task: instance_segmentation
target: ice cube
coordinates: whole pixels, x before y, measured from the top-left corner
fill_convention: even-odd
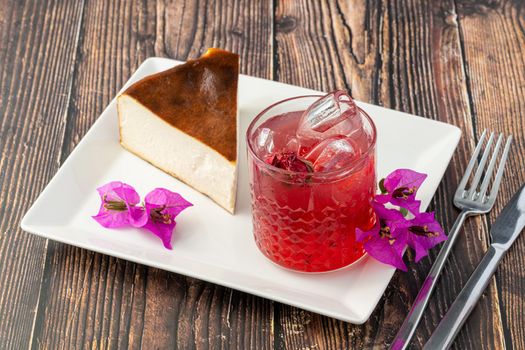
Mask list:
[[[295,137],[291,137],[284,148],[288,151],[295,152],[297,155],[299,152],[300,148],[300,144],[299,140]]]
[[[350,138],[339,136],[334,136],[318,143],[305,157],[308,161],[312,163],[315,172],[323,172],[337,170],[349,165],[360,156],[360,150]]]
[[[361,124],[357,117],[357,107],[349,95],[343,91],[336,91],[326,95],[315,102],[304,112],[299,123],[297,131],[297,135],[302,141],[312,139],[320,140],[336,135],[347,135],[353,131],[361,127]]]
[[[256,153],[260,156],[264,156],[271,153],[274,149],[274,141],[273,139],[274,133],[271,129],[267,128],[262,128],[258,130],[257,129],[257,133],[255,137],[255,144],[256,150],[255,148]]]

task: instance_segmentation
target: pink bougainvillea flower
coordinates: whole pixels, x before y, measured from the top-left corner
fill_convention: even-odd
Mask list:
[[[133,206],[129,208],[129,223],[133,226],[138,228],[142,227],[146,224],[148,220],[148,216],[146,211],[144,207],[142,206]]]
[[[140,197],[133,187],[120,181],[113,181],[98,188],[97,190],[101,199],[101,205],[98,214],[92,217],[102,226],[108,228],[116,228],[125,226],[130,224],[130,210],[134,210],[138,207],[134,207],[140,202]]]
[[[403,229],[399,230],[405,230],[407,234],[407,243],[416,253],[415,261],[417,262],[427,255],[429,250],[438,244],[446,240],[447,238],[440,224],[435,220],[434,213],[421,213],[415,216],[412,220],[408,221],[408,225],[405,224]]]
[[[378,203],[372,203],[377,217],[375,226],[370,231],[363,231],[358,228],[356,230],[356,241],[364,243],[364,248],[369,255],[381,262],[395,267],[404,271],[408,271],[403,259],[403,254],[407,244],[408,235],[406,230],[402,229],[395,229],[393,225],[396,224],[401,228],[400,223],[406,223],[407,221],[399,211],[394,209],[389,209]]]
[[[150,231],[160,238],[167,249],[172,249],[171,240],[173,231],[176,225],[175,218],[180,212],[193,205],[180,195],[163,188],[156,188],[146,195],[145,200],[145,210],[147,221],[143,227]],[[143,220],[139,214],[138,216],[138,220]]]
[[[417,192],[427,175],[407,169],[397,169],[380,182],[381,195],[376,195],[372,205],[376,215],[376,225],[369,231],[356,230],[356,241],[363,242],[365,251],[377,260],[405,271],[407,270],[406,266],[403,261],[403,254],[406,247],[411,247],[415,252],[415,261],[417,262],[427,255],[429,250],[447,238],[439,223],[434,219],[434,213],[420,213],[420,206],[421,202],[415,199]],[[405,218],[408,210],[411,214],[411,219]],[[388,208],[384,205],[393,206]]]
[[[406,209],[414,214],[418,214],[421,202],[415,199],[418,189],[427,177],[427,175],[408,169],[397,169],[386,177],[383,183],[384,190],[386,190],[386,194],[377,195],[375,198],[379,203],[389,203]]]

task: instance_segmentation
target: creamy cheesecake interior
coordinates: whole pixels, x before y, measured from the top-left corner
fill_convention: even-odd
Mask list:
[[[120,125],[121,143],[125,148],[159,168],[175,177],[179,178],[197,190],[207,195],[227,210],[233,213],[235,204],[236,172],[236,164],[209,147],[169,124],[129,96],[123,95],[118,102],[119,111],[126,111],[119,113]]]

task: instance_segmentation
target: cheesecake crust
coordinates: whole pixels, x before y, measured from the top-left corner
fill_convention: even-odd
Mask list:
[[[212,48],[199,58],[147,77],[130,86],[123,94],[132,97],[169,124],[205,144],[218,152],[231,162],[236,162],[237,154],[237,93],[239,70],[239,55],[220,49]]]

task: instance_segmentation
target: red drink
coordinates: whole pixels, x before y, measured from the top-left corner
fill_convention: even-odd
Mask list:
[[[284,267],[304,272],[319,272],[337,269],[351,264],[364,255],[363,244],[355,242],[355,228],[369,230],[375,223],[375,217],[370,203],[375,192],[376,181],[375,174],[375,128],[371,120],[362,110],[358,110],[359,128],[349,128],[330,129],[331,135],[323,130],[323,139],[297,136],[302,114],[306,108],[321,96],[305,96],[283,101],[266,109],[253,121],[248,130],[249,165],[255,241],[260,250],[272,261]],[[284,169],[280,166],[284,163],[292,166]],[[349,135],[343,134],[349,130]]]

